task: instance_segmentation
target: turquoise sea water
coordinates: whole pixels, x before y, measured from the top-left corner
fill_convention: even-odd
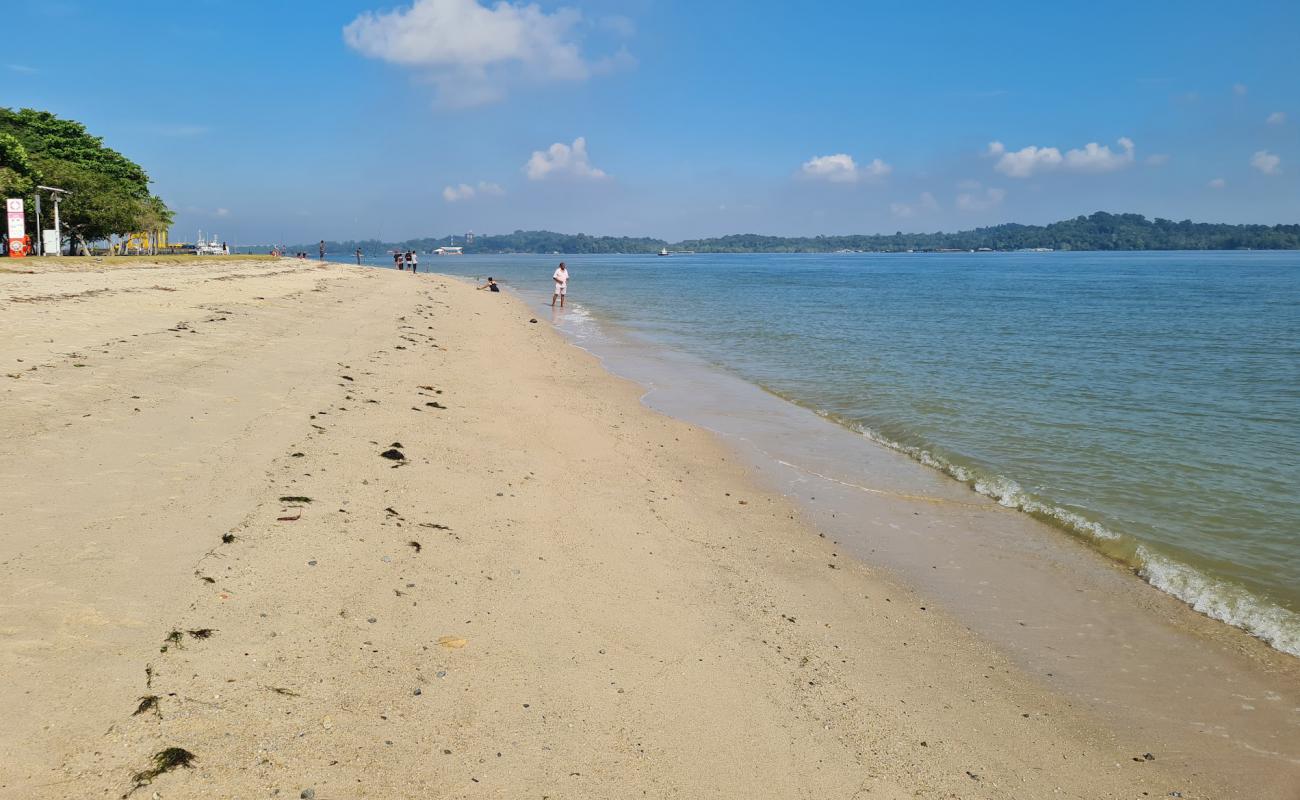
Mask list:
[[[977,491],[1043,518],[1131,566],[1150,583],[1295,655],[1300,649],[1300,253],[1092,253],[596,256],[567,256],[574,306],[640,340],[685,351],[950,474]],[[550,274],[561,257],[425,257],[425,269],[472,276],[491,275],[524,294],[549,294]]]

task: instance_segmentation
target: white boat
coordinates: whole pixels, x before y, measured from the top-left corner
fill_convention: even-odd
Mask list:
[[[667,257],[671,255],[669,251],[665,248],[661,248],[657,256],[663,257]]]
[[[442,246],[433,251],[435,255],[442,256],[456,256],[463,255],[463,246]]]
[[[218,236],[214,234],[210,241],[205,241],[202,232],[200,231],[196,241],[196,255],[228,255],[229,253],[227,246],[221,242]]]

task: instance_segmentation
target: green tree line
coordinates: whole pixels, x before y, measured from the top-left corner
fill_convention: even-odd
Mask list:
[[[709,253],[774,253],[858,251],[890,252],[988,249],[1002,251],[1036,248],[1102,251],[1175,250],[1300,250],[1300,224],[1280,225],[1224,224],[1147,218],[1142,215],[1098,212],[1045,225],[1006,224],[951,233],[911,233],[802,237],[783,237],[746,234],[671,242],[660,239],[640,237],[616,237],[519,230],[509,234],[479,236],[464,252],[479,254],[651,254],[663,249]],[[333,254],[351,254],[358,249],[373,257],[397,249],[426,252],[451,242],[451,236],[390,242],[376,240],[328,242],[326,247]],[[315,245],[293,247],[314,253]]]
[[[46,201],[42,220],[36,220],[32,198],[38,185],[54,186],[69,191],[59,205],[63,233],[76,249],[85,252],[90,243],[140,231],[157,232],[169,229],[174,214],[160,198],[150,192],[150,179],[142,167],[118,152],[105,146],[101,138],[90,134],[82,124],[41,110],[0,108],[0,197],[21,197],[26,200],[29,234],[34,240],[41,228],[53,226],[50,204]]]

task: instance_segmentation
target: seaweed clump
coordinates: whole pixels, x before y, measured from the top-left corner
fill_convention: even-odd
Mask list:
[[[193,762],[198,759],[194,754],[187,750],[177,747],[169,747],[155,754],[152,759],[152,766],[132,775],[133,786],[123,797],[127,797],[138,789],[150,784],[154,778],[179,768],[193,768]]]
[[[147,695],[140,698],[138,707],[131,715],[136,716],[152,711],[155,715],[161,717],[161,711],[159,705],[159,697],[155,695]]]

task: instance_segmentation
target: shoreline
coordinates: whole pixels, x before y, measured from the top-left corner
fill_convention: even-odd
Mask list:
[[[750,380],[723,365],[711,364],[706,368],[722,371],[782,401],[808,411],[873,444],[902,455],[957,482],[975,494],[992,499],[1005,508],[1016,510],[1072,538],[1134,574],[1143,583],[1184,603],[1192,611],[1243,632],[1284,655],[1300,658],[1300,618],[1282,604],[1267,599],[1267,595],[1211,573],[1128,533],[1110,530],[1105,524],[1049,499],[1039,498],[1024,490],[1015,479],[932,452],[927,446],[897,441],[861,424],[841,418],[780,391]],[[582,314],[589,314],[593,323],[621,339],[632,338],[649,347],[676,348],[672,345],[633,335],[616,321],[578,304]],[[521,295],[524,301],[542,308],[545,300]]]
[[[1,310],[15,334],[0,350],[29,366],[8,382],[4,483],[0,572],[0,665],[28,679],[0,699],[17,720],[0,737],[0,796],[34,797],[127,792],[153,752],[174,745],[195,753],[194,767],[156,777],[147,790],[171,797],[313,792],[325,796],[602,796],[850,796],[1127,797],[1176,791],[1187,797],[1286,797],[1278,774],[1225,790],[1191,752],[1157,752],[1131,732],[1107,730],[924,599],[825,539],[710,432],[641,406],[641,387],[611,374],[512,298],[477,292],[445,276],[253,259],[202,273],[177,269],[61,276],[61,287],[8,287],[31,276],[5,276],[0,300],[42,296]],[[379,457],[400,443],[404,459]],[[158,704],[132,715],[144,695]]]
[[[993,500],[1003,507],[1018,511],[1070,537],[1127,571],[1147,585],[1182,602],[1189,610],[1253,637],[1281,655],[1300,658],[1300,641],[1295,634],[1300,628],[1300,619],[1288,609],[1264,599],[1250,589],[1221,580],[1172,556],[1154,551],[1149,543],[1142,542],[1128,534],[1117,532],[1081,514],[1024,492],[1016,481],[994,473],[989,476],[922,447],[895,441],[871,429],[841,419],[764,386],[757,387],[780,399],[807,410],[854,434],[938,472],[979,495]]]
[[[1291,743],[1298,732],[1293,716],[1300,661],[1249,631],[1224,622],[1150,582],[1119,560],[1052,522],[979,490],[948,472],[719,367],[658,342],[643,340],[580,305],[573,317],[556,317],[573,343],[596,356],[607,369],[642,386],[645,406],[708,429],[753,464],[758,482],[795,503],[808,523],[873,567],[884,567],[898,580],[955,614],[958,620],[1004,652],[1031,675],[1047,676],[1041,683],[1104,718],[1112,729],[1135,729],[1202,758],[1225,775],[1280,768],[1300,775],[1300,755]],[[964,509],[959,525],[937,535],[920,531],[880,536],[882,523],[895,530],[912,528],[911,513],[929,514],[935,504]],[[1223,750],[1202,743],[1210,730],[1225,741]],[[785,438],[811,437],[817,445],[793,446]],[[1187,697],[1197,698],[1194,708],[1179,705]],[[544,301],[528,305],[545,312]],[[858,492],[874,498],[862,503]]]

